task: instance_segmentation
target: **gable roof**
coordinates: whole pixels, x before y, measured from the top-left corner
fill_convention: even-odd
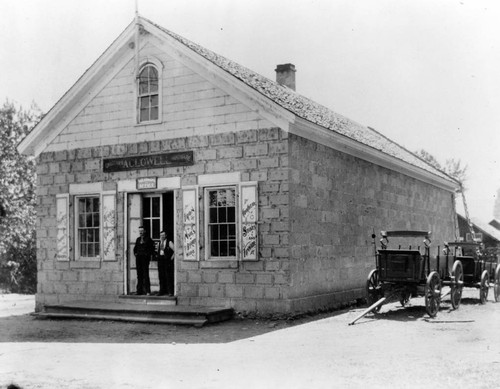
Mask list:
[[[143,17],[139,17],[139,21],[143,28],[150,33],[155,28],[166,34],[184,46],[213,64],[255,91],[295,116],[345,138],[382,153],[433,175],[449,189],[458,187],[458,183],[453,179],[443,172],[435,168],[402,146],[386,137],[372,128],[360,124],[339,114],[312,100],[253,71],[180,36],[166,29]],[[105,52],[54,107],[46,117],[59,105],[65,105],[65,98],[72,90],[81,87],[78,83],[84,84],[91,81],[84,78],[89,73],[97,73],[98,69],[94,69],[117,55],[118,51],[122,50],[133,33],[135,23],[131,23],[126,29]],[[45,117],[19,146],[20,152],[26,152],[36,140],[37,132],[48,131]]]
[[[482,233],[489,236],[490,238],[496,240],[499,244],[500,242],[500,231],[497,230],[492,226],[482,221],[477,218],[472,218],[471,221],[474,227]],[[458,213],[457,212],[457,216],[462,219],[466,224],[467,222],[465,217]]]

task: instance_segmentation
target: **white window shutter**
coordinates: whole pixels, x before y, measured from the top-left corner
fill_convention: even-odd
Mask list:
[[[57,241],[56,250],[57,248],[56,259],[59,261],[69,261],[69,198],[69,194],[57,194],[56,197],[56,219],[57,237]]]
[[[183,189],[183,223],[184,227],[183,248],[183,259],[187,261],[197,261],[199,257],[198,228],[198,187],[191,187]]]
[[[102,225],[103,245],[102,252],[104,261],[112,261],[116,260],[116,216],[115,209],[116,195],[114,191],[102,192]]]
[[[241,260],[258,260],[258,235],[257,231],[258,221],[258,201],[257,182],[245,182],[240,184],[240,202],[241,224]]]

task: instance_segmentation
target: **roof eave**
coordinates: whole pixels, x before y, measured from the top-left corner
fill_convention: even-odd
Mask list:
[[[297,118],[295,123],[290,125],[290,132],[294,134],[319,143],[336,150],[364,160],[389,169],[406,175],[448,191],[453,192],[459,189],[459,184],[455,181],[446,179],[374,148],[347,137],[301,118]]]

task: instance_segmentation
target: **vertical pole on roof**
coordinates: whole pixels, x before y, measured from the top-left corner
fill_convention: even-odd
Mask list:
[[[134,68],[135,78],[139,77],[138,76],[139,68],[139,47],[140,25],[139,21],[138,4],[138,0],[135,0],[135,40],[134,44],[135,48],[135,70]]]
[[[135,27],[134,36],[135,40],[134,45],[134,62],[135,60],[134,67],[134,77],[135,87],[137,91],[138,89],[139,65],[139,48],[140,26],[138,8],[138,0],[135,0]],[[139,118],[139,100],[140,99],[136,98],[136,117]],[[137,120],[138,123],[138,119]]]

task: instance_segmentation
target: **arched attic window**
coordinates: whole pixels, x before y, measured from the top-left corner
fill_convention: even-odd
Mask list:
[[[146,63],[140,70],[137,80],[137,123],[157,122],[160,120],[161,108],[160,89],[161,91],[159,67],[152,63]]]

